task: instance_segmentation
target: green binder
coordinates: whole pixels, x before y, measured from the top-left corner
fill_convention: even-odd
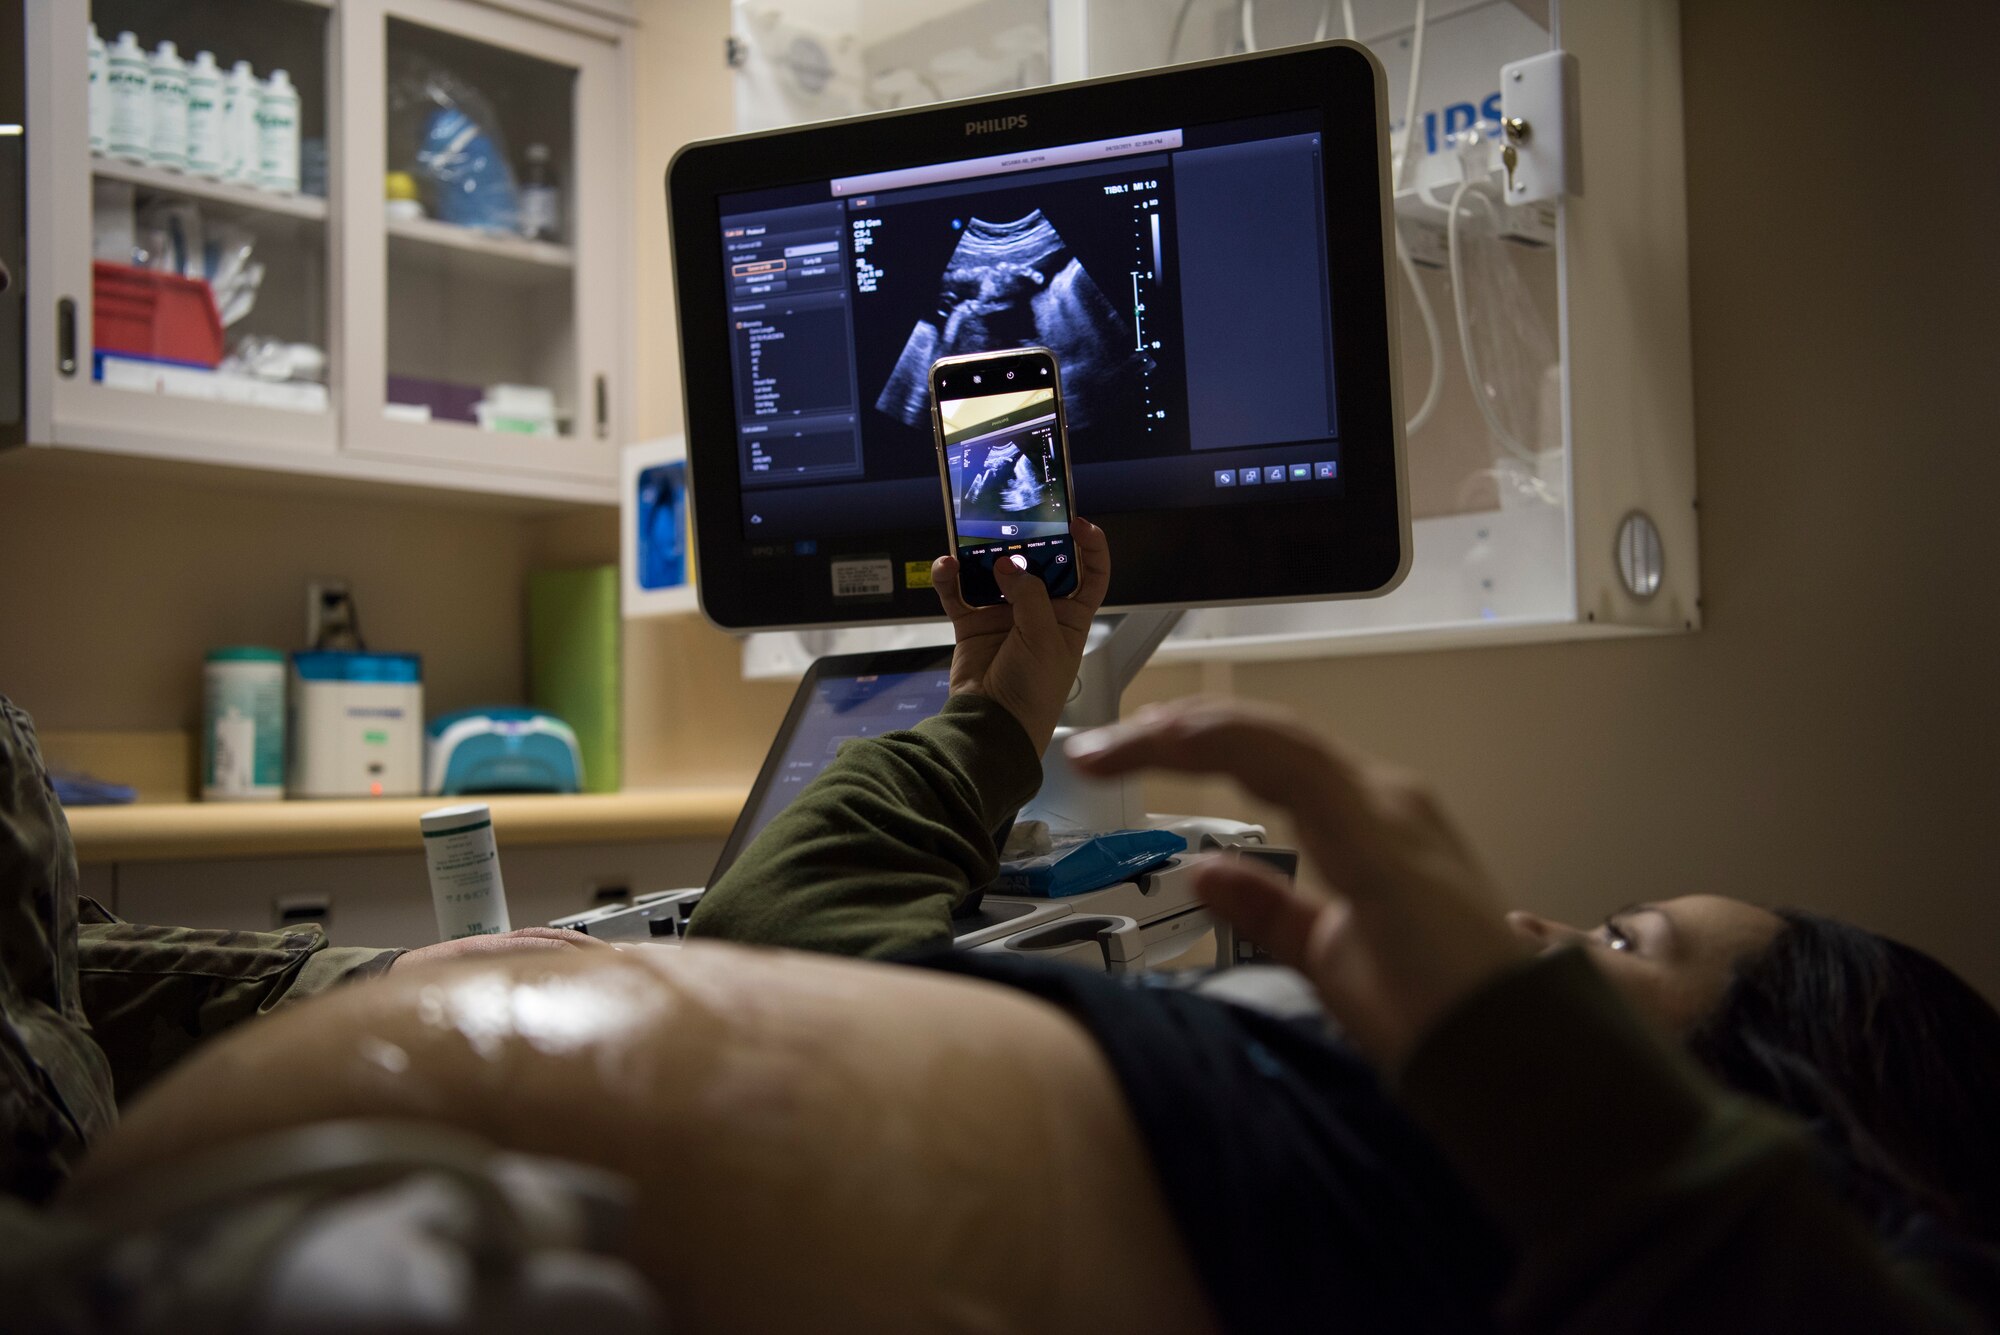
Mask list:
[[[529,692],[532,705],[567,722],[577,735],[584,768],[584,789],[589,792],[616,792],[621,784],[620,593],[618,567],[608,566],[530,572],[528,579]]]

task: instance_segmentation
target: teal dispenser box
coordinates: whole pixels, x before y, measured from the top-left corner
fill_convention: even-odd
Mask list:
[[[427,728],[426,792],[444,796],[479,793],[574,793],[582,791],[583,767],[576,735],[566,722],[544,711],[521,708],[489,708],[459,711],[434,719]]]

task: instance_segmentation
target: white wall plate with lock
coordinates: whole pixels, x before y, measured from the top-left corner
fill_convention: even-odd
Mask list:
[[[1508,204],[1517,205],[1583,194],[1582,161],[1577,103],[1577,64],[1574,56],[1563,50],[1553,50],[1502,66],[1501,89],[1503,123],[1510,127],[1509,138],[1518,157],[1509,175],[1506,197]],[[1518,124],[1521,128],[1517,136],[1511,128]]]

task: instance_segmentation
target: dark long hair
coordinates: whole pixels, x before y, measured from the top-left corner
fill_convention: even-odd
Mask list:
[[[1724,1083],[1805,1119],[1842,1161],[1850,1196],[1881,1228],[1892,1228],[1923,1212],[1989,1240],[2000,1236],[2000,1012],[1949,969],[1918,950],[1852,926],[1795,910],[1779,910],[1785,925],[1767,950],[1740,965],[1720,1007],[1693,1032],[1688,1047],[1697,1060]]]

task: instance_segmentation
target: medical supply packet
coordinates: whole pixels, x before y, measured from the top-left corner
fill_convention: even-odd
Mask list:
[[[998,894],[1056,898],[1073,896],[1127,880],[1165,862],[1188,848],[1184,837],[1165,830],[1137,829],[1094,835],[1057,836],[1047,853],[1003,863],[988,891]]]

